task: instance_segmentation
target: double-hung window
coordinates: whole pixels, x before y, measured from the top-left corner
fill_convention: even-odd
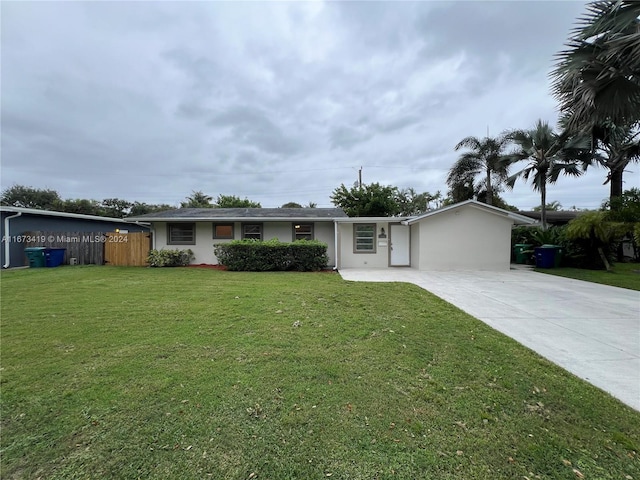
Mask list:
[[[263,232],[263,228],[262,224],[242,224],[242,239],[262,240]]]
[[[195,223],[167,223],[167,245],[195,245]]]
[[[306,224],[302,223],[295,223],[293,226],[293,236],[294,241],[299,240],[313,240],[314,237],[313,224],[311,223]]]
[[[376,253],[376,245],[375,238],[376,224],[354,224],[354,253]]]

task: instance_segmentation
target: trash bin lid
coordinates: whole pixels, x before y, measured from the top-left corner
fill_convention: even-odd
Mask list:
[[[23,250],[26,252],[32,252],[39,251],[43,251],[47,249],[47,247],[28,247]]]

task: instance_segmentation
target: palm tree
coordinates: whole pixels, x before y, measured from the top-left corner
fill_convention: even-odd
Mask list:
[[[640,4],[637,0],[594,1],[587,6],[587,13],[580,18],[577,26],[566,44],[568,48],[556,54],[558,61],[551,75],[553,81],[552,88],[554,95],[560,103],[560,111],[569,116],[569,125],[572,130],[588,131],[596,124],[609,120],[618,125],[634,125],[640,123],[640,27]]]
[[[447,179],[447,183],[452,191],[459,190],[461,186],[471,187],[470,191],[477,192],[481,190],[486,190],[486,204],[492,205],[494,191],[504,184],[508,177],[508,164],[502,161],[503,151],[509,142],[503,135],[496,138],[486,137],[481,140],[476,137],[470,136],[463,139],[455,146],[455,151],[466,146],[470,151],[463,153],[450,170]],[[478,176],[483,178],[479,183],[475,183]]]
[[[610,196],[609,200],[612,205],[616,203],[611,200],[621,197],[623,192],[623,172],[630,163],[640,161],[640,131],[634,129],[630,127],[621,127],[617,126],[611,122],[606,122],[594,128],[594,137],[596,154],[593,159],[609,171],[605,184],[610,182]]]
[[[211,203],[212,197],[205,194],[201,191],[193,191],[192,195],[188,196],[184,202],[181,202],[181,208],[213,208],[213,205]]]
[[[547,211],[546,204],[547,185],[555,183],[561,174],[579,177],[584,172],[581,168],[589,157],[589,145],[584,136],[569,136],[566,130],[560,134],[555,133],[548,123],[538,119],[535,128],[528,130],[516,130],[507,134],[506,138],[516,145],[516,150],[506,158],[509,164],[524,160],[528,162],[526,166],[506,180],[508,187],[512,187],[520,176],[527,182],[531,177],[533,189],[540,192],[541,198],[540,208],[542,228],[547,229]]]

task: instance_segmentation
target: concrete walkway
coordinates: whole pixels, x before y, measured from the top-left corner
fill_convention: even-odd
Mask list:
[[[345,280],[381,282],[406,282],[415,284],[431,292],[519,342],[579,377],[604,390],[634,408],[640,411],[640,292],[554,276],[526,270],[513,270],[506,272],[425,272],[407,268],[383,269],[343,269],[339,272]]]

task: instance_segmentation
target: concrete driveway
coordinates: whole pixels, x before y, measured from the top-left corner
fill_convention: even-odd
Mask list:
[[[526,346],[577,376],[604,390],[634,408],[640,411],[640,292],[575,280],[519,269],[506,272],[427,272],[406,268],[383,269],[341,269],[340,273],[345,280],[383,282],[406,282],[415,284],[431,292]]]

